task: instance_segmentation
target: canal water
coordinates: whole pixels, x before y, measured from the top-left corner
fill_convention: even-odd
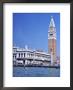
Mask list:
[[[40,67],[24,67],[26,68],[22,67],[13,67],[13,77],[60,77],[60,68],[54,68]]]

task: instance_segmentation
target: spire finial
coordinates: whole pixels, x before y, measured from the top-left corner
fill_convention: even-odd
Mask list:
[[[54,21],[53,16],[51,16],[51,20],[49,26],[50,27],[55,27],[55,25]]]

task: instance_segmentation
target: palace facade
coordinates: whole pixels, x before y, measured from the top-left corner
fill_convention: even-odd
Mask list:
[[[33,50],[28,48],[28,46],[25,46],[25,48],[21,48],[15,47],[13,49],[13,59],[14,65],[16,65],[21,64],[26,66],[29,65],[35,65],[38,66],[36,65],[41,66],[39,65],[43,66],[47,66],[51,64],[51,55],[42,51],[38,50]]]

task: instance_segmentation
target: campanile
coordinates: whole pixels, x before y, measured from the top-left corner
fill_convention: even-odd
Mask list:
[[[56,62],[56,28],[54,20],[52,16],[51,17],[50,24],[49,24],[48,37],[48,52],[51,53],[52,53],[52,58],[53,66]]]

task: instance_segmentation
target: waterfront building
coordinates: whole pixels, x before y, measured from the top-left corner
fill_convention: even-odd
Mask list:
[[[52,16],[51,15],[51,20],[49,25],[48,36],[48,51],[51,55],[52,53],[52,59],[53,57],[52,61],[52,64],[56,64],[56,28],[54,20]]]
[[[23,48],[13,47],[13,61],[14,63],[12,64],[16,65],[20,64],[23,65],[27,65],[25,66],[29,65],[33,65],[37,66],[35,65],[45,66],[49,66],[51,63],[51,55],[45,52],[38,50],[29,49],[26,45],[25,48]]]

